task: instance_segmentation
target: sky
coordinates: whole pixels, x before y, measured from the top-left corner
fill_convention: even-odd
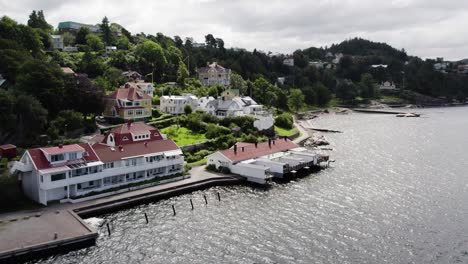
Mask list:
[[[44,10],[47,21],[55,27],[62,21],[73,21],[92,24],[100,23],[104,16],[121,25],[134,34],[140,32],[156,35],[157,31],[169,36],[193,37],[196,42],[203,42],[206,34],[211,33],[217,38],[223,38],[226,47],[236,47],[289,54],[295,50],[311,47],[323,47],[355,37],[360,37],[379,42],[385,42],[399,49],[404,48],[409,54],[427,58],[443,57],[448,60],[456,60],[468,58],[468,0],[292,0],[288,1],[268,0],[137,0],[130,1],[118,0],[0,0],[0,16],[6,15],[22,23],[26,23],[31,10]]]

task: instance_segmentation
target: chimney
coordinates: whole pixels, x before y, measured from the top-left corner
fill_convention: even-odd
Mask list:
[[[236,155],[237,151],[237,144],[235,144],[234,147],[234,152]]]
[[[271,148],[271,145],[272,141],[270,137],[268,140],[269,147]]]
[[[255,144],[255,148],[259,147],[258,146],[258,142],[256,140]]]
[[[242,152],[244,152],[244,147],[240,148],[242,149]]]
[[[127,123],[128,128],[130,128],[132,125],[132,120],[129,120]]]
[[[123,152],[123,146],[121,145],[119,145],[119,151],[122,152]]]
[[[58,146],[61,150],[63,148],[63,144],[59,144]]]
[[[145,147],[148,147],[148,142],[144,142]]]

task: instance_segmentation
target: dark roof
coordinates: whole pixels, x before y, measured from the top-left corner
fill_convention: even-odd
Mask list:
[[[120,88],[115,91],[109,95],[107,96],[110,98],[115,99],[126,100],[130,100],[153,99],[148,95],[144,93],[137,88],[132,87],[130,88]]]
[[[0,148],[2,150],[16,149],[16,146],[11,144],[4,144],[6,145],[1,145]]]

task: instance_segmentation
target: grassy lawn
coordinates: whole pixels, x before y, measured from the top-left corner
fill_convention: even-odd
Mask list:
[[[179,127],[175,125],[174,125],[163,129],[161,129],[161,133],[166,134],[167,134],[167,137],[175,141],[177,145],[181,146],[193,144],[202,142],[207,140],[204,134],[202,134],[194,132],[187,128],[183,127]]]
[[[203,165],[207,163],[207,159],[206,157],[198,161],[190,163],[187,164],[192,167],[195,166]]]
[[[295,127],[291,129],[286,129],[275,126],[275,130],[278,134],[280,136],[291,136],[298,132],[298,131]]]

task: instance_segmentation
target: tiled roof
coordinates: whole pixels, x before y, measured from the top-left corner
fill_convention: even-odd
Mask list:
[[[68,164],[68,163],[61,163],[60,165],[56,165],[52,166],[46,158],[43,152],[44,148],[36,148],[34,149],[29,149],[28,152],[31,157],[32,161],[37,169],[40,170],[47,169],[58,166],[63,166]],[[81,143],[79,144],[69,145],[63,146],[62,150],[63,149],[65,148],[69,149],[68,146],[75,146],[81,147],[82,151],[86,151],[88,155],[84,156],[84,161],[89,162],[97,161],[99,160],[94,151],[89,144],[85,143]],[[75,163],[77,161],[73,161],[69,164]],[[52,149],[50,148],[45,148],[48,149]],[[77,147],[72,147],[75,148]]]
[[[224,150],[219,152],[225,156],[233,162],[238,162],[262,156],[284,151],[299,147],[298,145],[288,139],[286,140],[282,139],[278,139],[271,142],[271,148],[268,142],[257,143],[259,144],[255,148],[255,144],[242,142],[238,144],[236,154],[234,151],[234,147]],[[244,151],[242,151],[242,147],[244,147]]]
[[[0,148],[2,150],[15,149],[16,147],[15,145],[9,144],[4,144],[6,145],[1,145]]]
[[[130,157],[146,155],[154,153],[158,153],[163,152],[174,150],[180,150],[178,146],[175,143],[175,142],[169,139],[162,139],[164,140],[148,141],[143,141],[122,146],[122,151],[118,146],[114,147],[111,147],[101,143],[93,145],[93,148],[96,152],[99,158],[103,162],[109,162],[121,160],[121,159]]]
[[[71,145],[65,145],[61,147],[57,146],[53,147],[41,148],[41,150],[47,154],[51,155],[64,153],[71,152],[75,152],[84,151],[84,148],[77,144],[73,144]]]
[[[62,71],[66,74],[73,74],[75,73],[71,68],[67,67],[61,67]]]
[[[114,99],[127,100],[133,100],[148,99],[152,99],[150,96],[142,92],[137,88],[132,87],[130,88],[120,88],[115,91],[107,97]]]
[[[197,72],[200,73],[205,73],[209,71],[210,69],[214,69],[217,73],[223,73],[228,71],[230,70],[223,67],[216,63],[212,63],[206,67],[197,68]]]
[[[148,125],[143,122],[128,122],[130,123],[122,124],[122,125],[112,129],[109,133],[120,134],[125,134],[129,133],[138,134],[142,134],[152,130],[157,130],[155,127]]]

